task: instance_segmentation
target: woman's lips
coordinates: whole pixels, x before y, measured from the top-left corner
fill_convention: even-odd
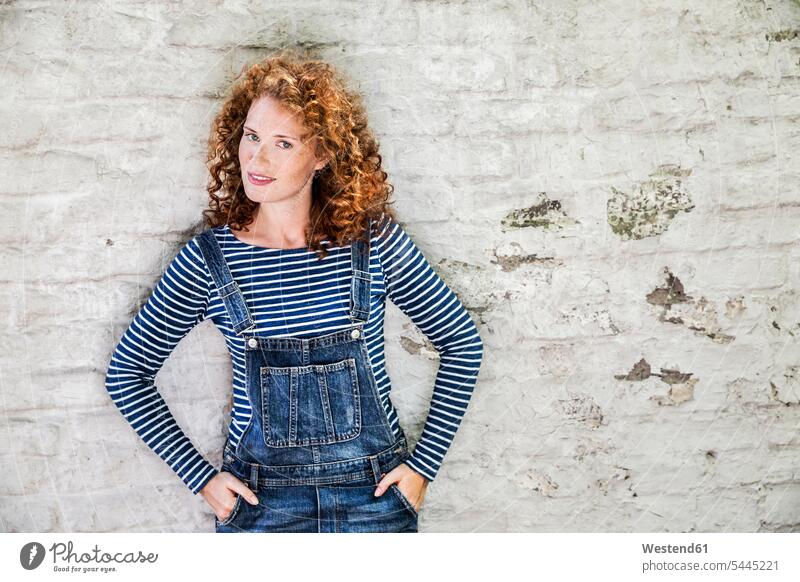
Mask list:
[[[251,173],[248,172],[247,175],[249,180],[252,184],[260,186],[269,184],[274,181],[274,178],[269,177]]]

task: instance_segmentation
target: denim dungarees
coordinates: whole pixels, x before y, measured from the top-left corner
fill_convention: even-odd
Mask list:
[[[207,230],[197,237],[207,265],[235,332],[244,340],[247,393],[252,410],[251,420],[234,450],[229,437],[226,441],[221,471],[230,472],[245,483],[260,499],[256,507],[237,494],[235,505],[224,521],[215,518],[216,532],[417,532],[418,513],[394,483],[381,497],[374,497],[375,487],[383,475],[410,457],[403,429],[399,439],[394,435],[380,397],[369,359],[364,327],[370,313],[369,226],[363,240],[359,238],[351,244],[350,328],[310,338],[287,337],[273,338],[257,335],[245,299],[233,277],[212,230]]]

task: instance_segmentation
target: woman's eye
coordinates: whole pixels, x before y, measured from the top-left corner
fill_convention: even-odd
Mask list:
[[[250,133],[246,133],[245,136],[246,138],[251,137],[251,136],[256,138],[257,140],[257,136],[254,134]],[[255,140],[251,140],[249,141],[253,141]]]
[[[282,140],[277,143],[279,144],[285,144],[289,147],[285,147],[281,146],[280,145],[281,149],[290,149],[292,146],[293,148],[292,144],[284,140]]]

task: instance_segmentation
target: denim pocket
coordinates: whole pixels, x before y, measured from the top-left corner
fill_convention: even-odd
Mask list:
[[[359,384],[355,358],[348,358],[334,363],[284,367],[260,366],[261,397],[263,437],[266,444],[273,447],[292,447],[331,444],[356,438],[360,434],[362,426]]]
[[[215,517],[215,519],[217,526],[223,526],[227,525],[231,523],[238,513],[241,506],[242,498],[241,494],[237,494],[235,503],[231,511],[225,519],[221,520]]]
[[[416,519],[419,515],[419,514],[412,504],[405,496],[399,488],[396,483],[391,483],[390,488],[396,495],[407,509],[411,512]]]

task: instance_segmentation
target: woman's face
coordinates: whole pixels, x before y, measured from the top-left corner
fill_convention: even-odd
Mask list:
[[[324,167],[325,161],[316,160],[314,149],[317,140],[313,138],[307,142],[302,142],[300,137],[304,131],[301,121],[277,100],[265,95],[252,103],[245,121],[243,134],[239,145],[238,154],[244,188],[248,198],[255,202],[276,202],[302,195],[310,196],[312,182],[315,170]],[[258,179],[264,177],[271,178],[267,180]]]

